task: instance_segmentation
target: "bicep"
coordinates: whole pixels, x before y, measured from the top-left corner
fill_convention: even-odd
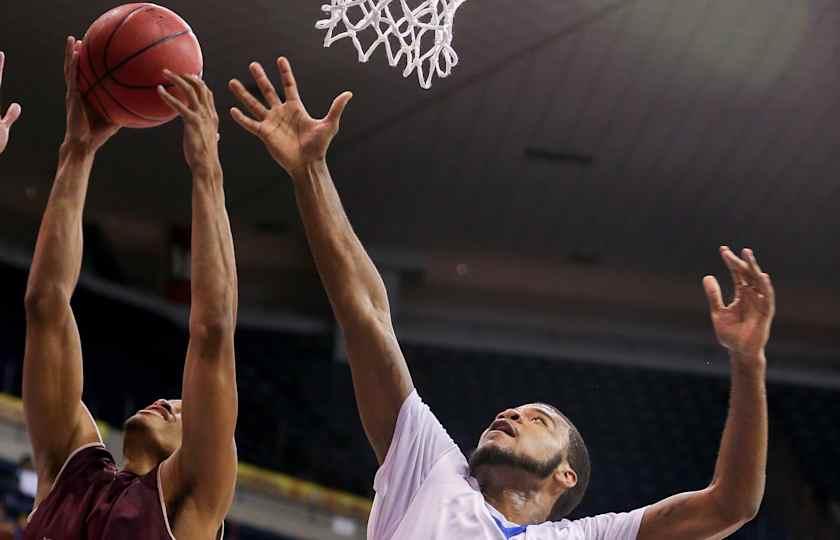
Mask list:
[[[27,427],[39,476],[48,480],[55,475],[69,455],[77,448],[83,445],[102,441],[92,417],[82,402],[83,373],[81,348],[78,329],[69,305],[53,305],[50,313],[29,313],[27,324],[23,377],[23,401]]]
[[[344,327],[348,358],[350,363],[355,394],[361,420],[367,436],[380,464],[384,461],[389,449],[400,410],[403,404],[414,388],[409,370],[389,318],[369,316]]]
[[[233,338],[231,334],[219,337],[218,342],[208,349],[200,338],[191,338],[184,372],[182,404],[183,439],[181,448],[173,458],[177,467],[175,492],[188,487],[190,494],[202,508],[212,513],[226,513],[231,501],[235,485],[237,466],[236,446],[234,440],[238,409]]]
[[[668,538],[674,540],[714,540],[726,538],[743,524],[726,518],[714,497],[710,487],[703,490],[678,494],[652,505],[645,510],[637,540],[656,540],[662,538]]]

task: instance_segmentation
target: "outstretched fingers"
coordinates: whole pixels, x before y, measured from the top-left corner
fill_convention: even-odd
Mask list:
[[[187,78],[183,76],[175,74],[168,70],[164,70],[163,75],[178,88],[187,101],[188,109],[197,110],[200,105],[200,99],[195,86],[189,82]],[[173,95],[167,89],[166,93]]]
[[[350,92],[345,92],[335,98],[335,99],[325,119],[330,123],[337,125],[340,121],[345,109],[354,95]]]
[[[281,100],[277,94],[275,89],[262,66],[257,62],[253,62],[249,65],[249,69],[259,89],[270,108],[282,104]]]
[[[772,302],[775,295],[773,286],[769,275],[763,271],[759,265],[754,253],[751,249],[744,249],[745,256],[750,267],[754,282],[754,286],[758,292]]]
[[[237,99],[256,119],[261,120],[267,116],[268,111],[262,103],[250,92],[246,88],[238,79],[232,79],[229,83],[229,88]]]
[[[229,110],[233,119],[233,120],[247,131],[254,135],[259,135],[260,127],[260,123],[242,113],[240,109],[234,107]]]
[[[167,104],[182,117],[188,117],[193,114],[189,107],[183,102],[170,93],[163,85],[158,85],[157,90],[159,95],[163,101]]]
[[[4,117],[0,119],[0,123],[7,129],[11,128],[20,116],[22,110],[21,106],[17,103],[12,103],[8,109]]]
[[[748,284],[746,276],[749,272],[749,267],[747,263],[735,255],[728,246],[722,246],[720,252],[724,263],[730,271],[736,289],[747,286]]]
[[[283,86],[284,95],[287,101],[300,101],[300,96],[296,80],[292,69],[290,63],[286,57],[278,57],[276,64],[281,75],[281,79]]]
[[[715,313],[725,309],[725,305],[723,301],[720,287],[716,278],[712,276],[705,276],[703,279],[703,286],[709,305],[711,312]]]

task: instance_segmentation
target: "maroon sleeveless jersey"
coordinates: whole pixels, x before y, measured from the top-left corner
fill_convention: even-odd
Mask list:
[[[97,444],[82,447],[70,456],[55,481],[52,490],[33,512],[24,532],[23,540],[173,540],[159,489],[158,467],[143,476],[118,469],[111,453],[102,445]]]

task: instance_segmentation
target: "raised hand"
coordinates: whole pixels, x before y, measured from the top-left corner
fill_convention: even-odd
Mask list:
[[[85,105],[84,100],[78,88],[78,70],[79,52],[83,42],[77,40],[72,36],[68,36],[66,43],[64,65],[64,73],[66,85],[66,98],[67,124],[64,142],[89,152],[95,152],[111,137],[119,131],[120,127],[108,123],[103,119],[89,113]]]
[[[19,117],[21,113],[21,106],[16,103],[12,103],[4,116],[0,116],[0,154],[3,153],[8,143],[10,130],[12,126]],[[2,79],[5,60],[5,54],[0,50],[0,87],[2,84]]]
[[[311,117],[301,100],[291,66],[286,58],[280,57],[277,62],[284,90],[285,102],[281,100],[261,65],[255,62],[250,65],[250,70],[265,100],[265,104],[255,97],[236,79],[230,81],[229,88],[252,116],[247,116],[237,107],[231,109],[232,118],[242,127],[262,140],[271,155],[291,176],[308,165],[325,159],[330,143],[338,131],[341,117],[346,106],[352,97],[350,92],[343,93],[335,99],[326,117],[319,119]]]
[[[167,70],[163,73],[176,87],[184,99],[178,98],[162,86],[158,86],[158,93],[167,104],[182,117],[184,124],[183,148],[185,159],[193,172],[211,172],[207,169],[219,167],[218,145],[219,137],[219,120],[212,92],[200,78],[194,75],[177,75]]]
[[[744,249],[740,258],[724,245],[720,250],[722,259],[730,271],[735,289],[734,297],[728,305],[723,302],[720,286],[714,276],[705,276],[703,283],[710,307],[712,320],[718,341],[733,354],[745,359],[763,359],[764,348],[769,338],[771,325],[775,312],[775,294],[769,275],[761,270],[751,249]]]

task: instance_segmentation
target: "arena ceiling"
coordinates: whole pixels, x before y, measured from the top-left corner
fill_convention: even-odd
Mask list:
[[[232,76],[245,77],[251,59],[269,63],[279,53],[291,58],[310,112],[324,114],[334,95],[348,88],[355,93],[331,156],[334,174],[357,230],[368,245],[411,253],[441,252],[593,264],[608,269],[691,276],[719,270],[715,248],[722,243],[753,246],[778,279],[818,289],[840,307],[838,231],[840,227],[840,165],[838,115],[840,105],[840,4],[833,0],[562,0],[469,0],[457,14],[455,45],[462,61],[449,79],[437,80],[428,92],[387,65],[382,55],[363,65],[347,41],[325,49],[314,23],[321,15],[320,0],[175,0],[163,2],[189,20],[203,45],[206,77],[222,109],[234,104],[225,83]],[[18,225],[44,207],[63,127],[61,62],[64,35],[81,33],[112,1],[38,1],[5,3],[0,44],[9,57],[3,99],[20,99],[25,111],[3,160],[0,188],[6,223],[0,236],[13,242],[22,235]],[[180,151],[178,123],[159,129],[124,133],[104,150],[93,177],[88,215],[111,221],[185,223],[189,218],[189,179]],[[299,230],[289,182],[260,147],[223,114],[222,145],[230,212],[240,232]]]

